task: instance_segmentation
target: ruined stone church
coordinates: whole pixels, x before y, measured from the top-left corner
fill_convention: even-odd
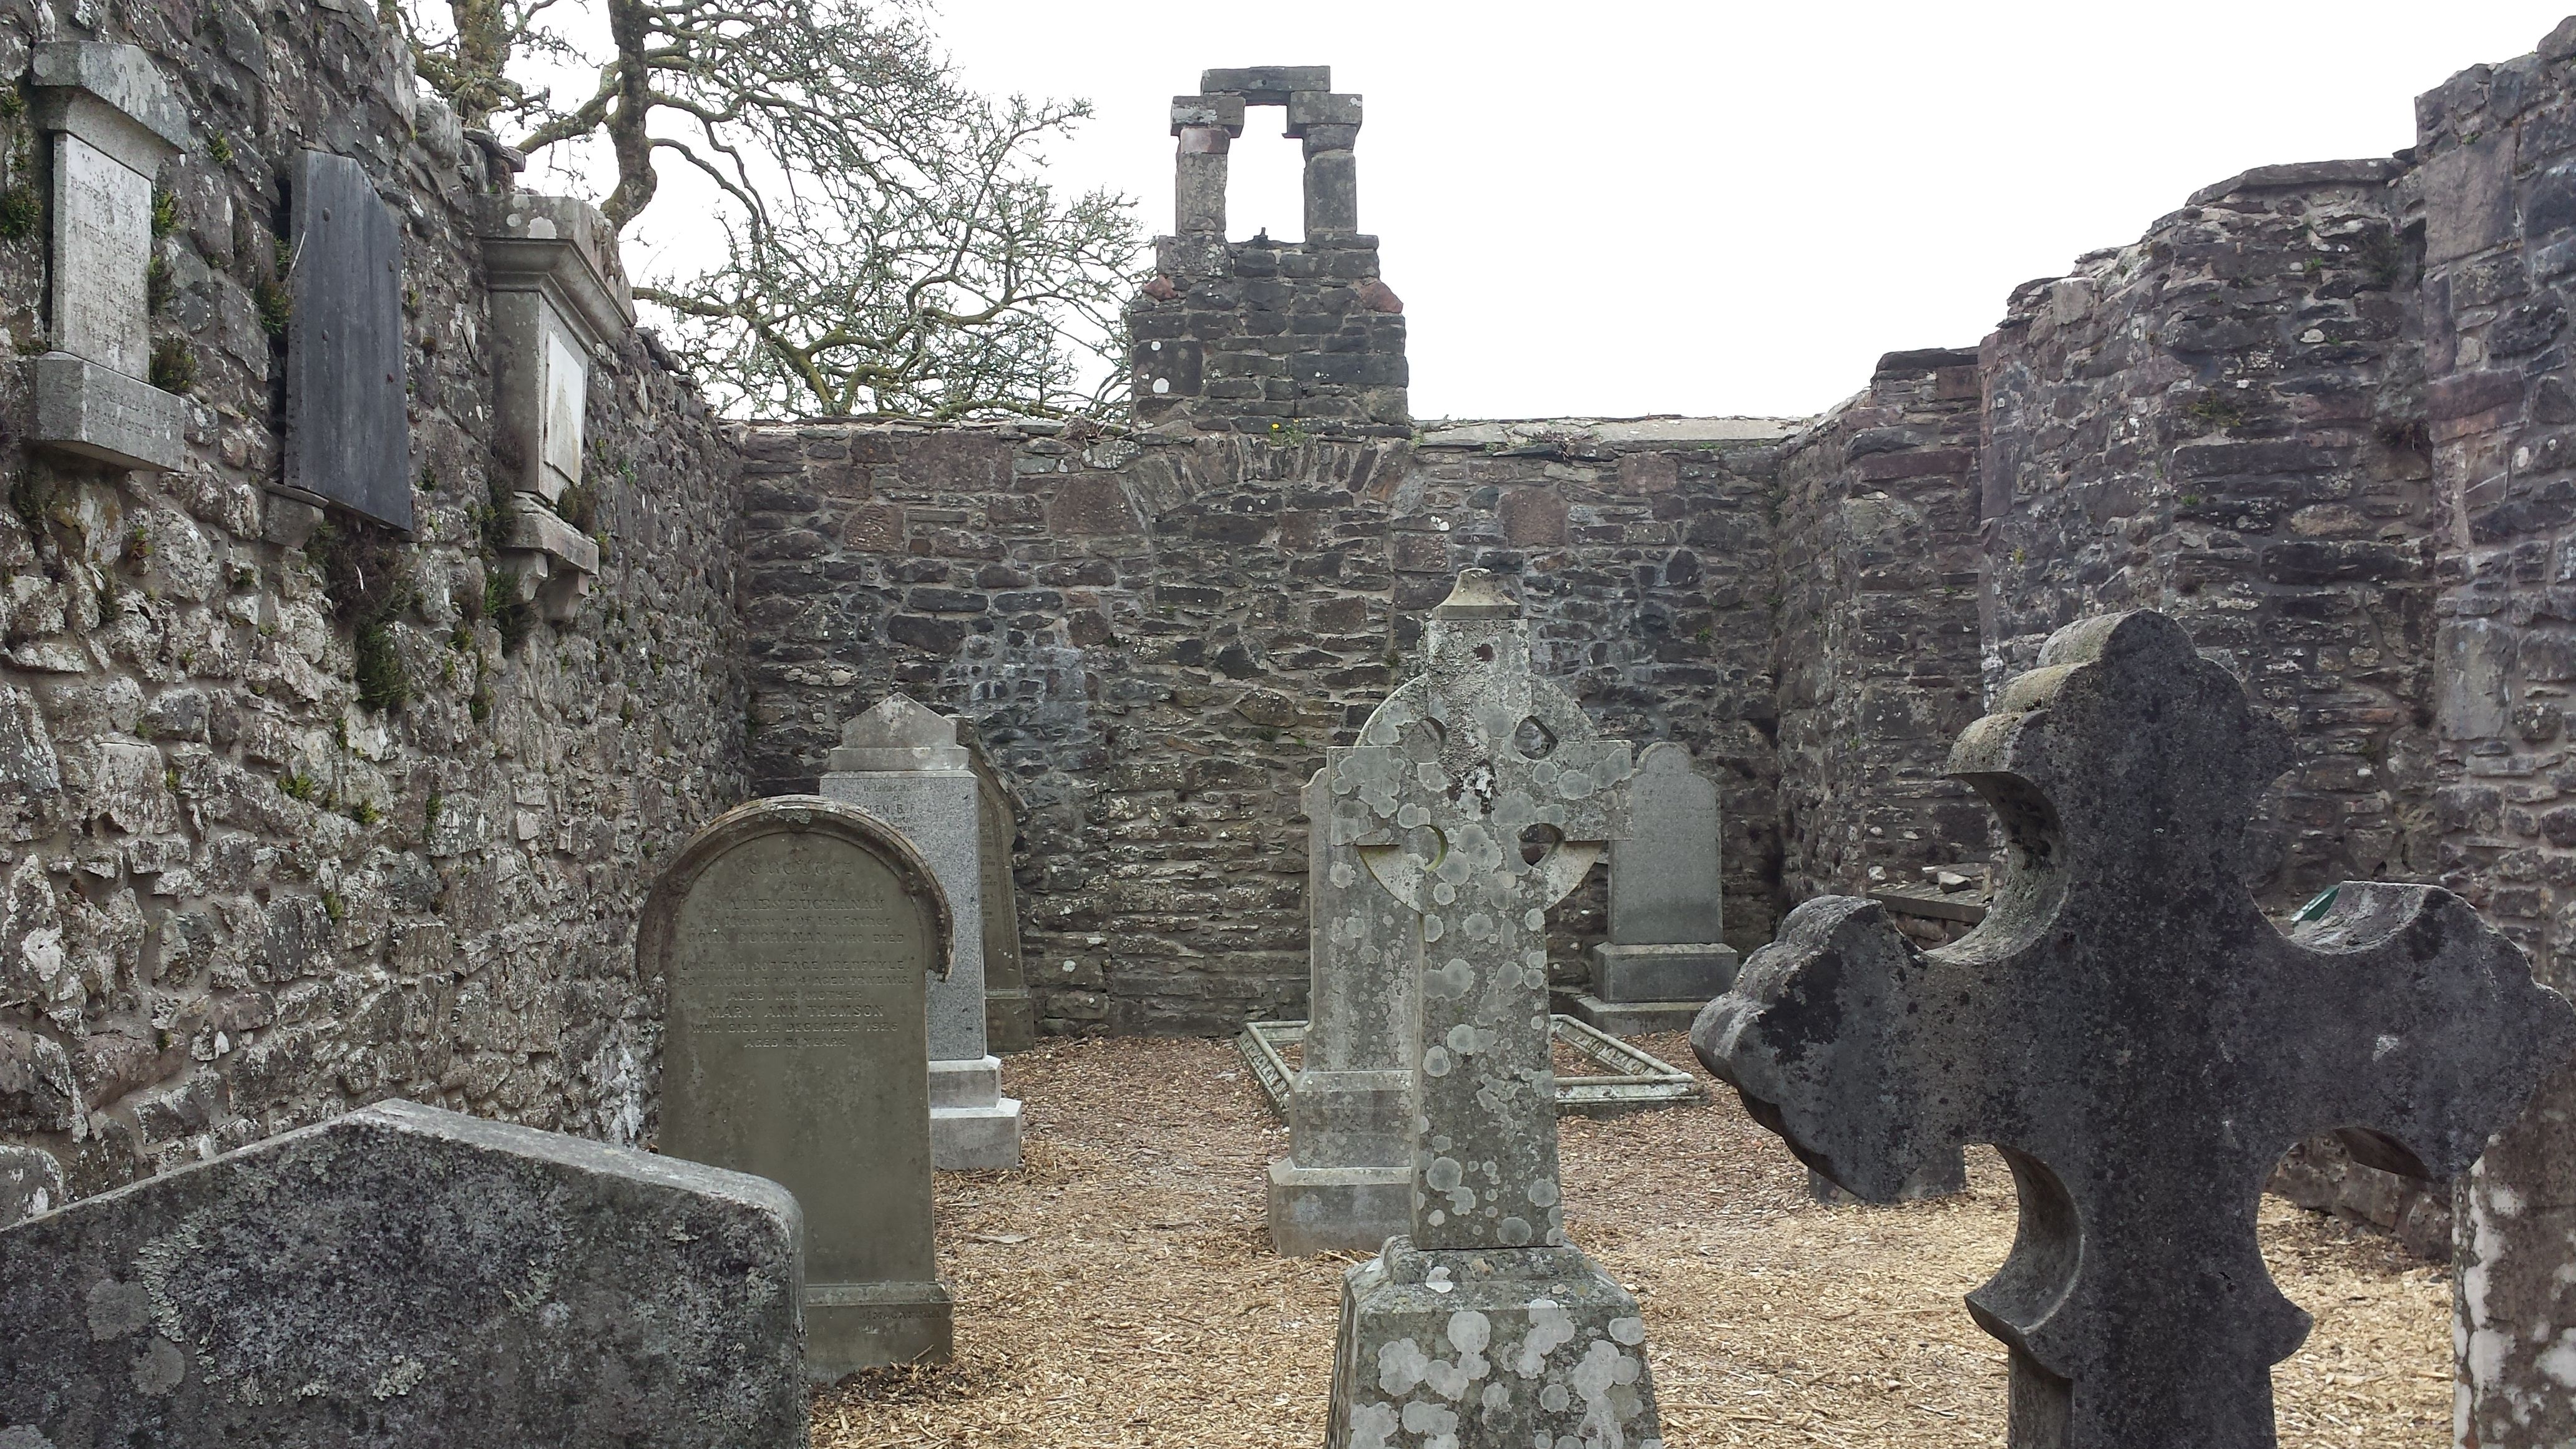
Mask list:
[[[2576,820],[2566,716],[2576,668],[2576,21],[2417,100],[2418,143],[2396,157],[2260,166],[2197,191],[2139,236],[2013,291],[1984,339],[1907,339],[1824,415],[1418,423],[1408,411],[1402,278],[1383,276],[1358,185],[1362,106],[1317,66],[1212,71],[1173,107],[1177,211],[1132,308],[1134,429],[721,419],[637,318],[606,224],[583,202],[524,190],[517,156],[419,87],[404,42],[367,7],[1,4],[0,249],[0,479],[0,1225],[393,1096],[626,1145],[656,1138],[665,985],[638,974],[635,923],[658,870],[704,824],[747,799],[813,789],[848,718],[898,690],[962,720],[1009,799],[1019,955],[985,960],[994,1042],[1051,1034],[1220,1034],[1306,1009],[1306,779],[1419,664],[1421,620],[1468,567],[1507,579],[1530,622],[1534,662],[1612,738],[1681,744],[1721,784],[1727,944],[1750,955],[1802,900],[1890,890],[1994,854],[1987,809],[1944,771],[1951,743],[2060,626],[2110,610],[2160,609],[2288,731],[2295,763],[2256,805],[2247,883],[2279,920],[2342,880],[2440,883],[2466,898],[2562,990],[2576,971]],[[2456,1208],[2464,1444],[2569,1442],[2571,1079],[2555,1079],[2448,1200],[2317,1145],[2317,1173],[2395,1228]],[[1307,158],[1304,241],[1228,240],[1228,146],[1274,107]],[[1598,878],[1548,920],[1563,985],[1602,932]]]

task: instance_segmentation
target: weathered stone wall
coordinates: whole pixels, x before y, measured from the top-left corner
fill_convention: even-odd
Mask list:
[[[1306,989],[1305,827],[1296,802],[1306,778],[1408,671],[1423,614],[1469,564],[1509,574],[1529,606],[1542,665],[1618,736],[1684,740],[1721,779],[1729,824],[1728,936],[1747,949],[1768,939],[1777,904],[1771,712],[1767,469],[1779,425],[1469,425],[1406,441],[1287,444],[1227,436],[1089,443],[1012,428],[762,427],[749,430],[745,602],[754,672],[753,775],[762,793],[807,787],[843,720],[893,687],[973,721],[1026,807],[1018,872],[1031,985],[1048,1030],[1225,1031],[1251,1016],[1299,1013]],[[1597,933],[1598,900],[1559,909],[1559,972],[1579,972],[1578,942]]]
[[[487,601],[493,386],[472,203],[494,180],[443,107],[417,98],[406,51],[366,6],[281,11],[161,0],[103,8],[107,39],[144,46],[190,111],[198,144],[162,173],[168,202],[153,252],[167,268],[153,334],[194,361],[186,465],[170,475],[116,473],[29,451],[24,367],[0,361],[0,671],[0,1136],[54,1152],[80,1194],[390,1095],[630,1142],[650,1128],[659,1008],[632,968],[632,919],[656,867],[698,823],[740,798],[745,710],[731,569],[738,463],[695,393],[636,339],[599,363],[589,398],[586,492],[606,562],[591,598],[560,628]],[[301,548],[267,541],[296,511],[263,490],[280,469],[282,179],[300,147],[330,149],[362,162],[401,226],[417,535],[406,543],[343,521]],[[40,348],[44,228],[0,240],[0,321],[12,357]],[[23,75],[40,20],[26,0],[0,0],[0,80]],[[354,605],[391,610],[365,661],[379,693],[398,682],[408,700],[380,711],[360,705]]]
[[[1984,858],[1985,808],[1963,787],[1942,778],[1952,739],[1981,712],[1976,477],[1980,392],[1973,350],[1888,353],[1865,391],[1803,429],[1782,450],[1777,578],[1781,604],[1776,631],[1784,894],[1789,902],[1916,881],[1920,869]]]
[[[2412,255],[2397,230],[2390,188],[2396,162],[2355,162],[2265,168],[2206,189],[2132,245],[2083,257],[2074,275],[2025,285],[1983,350],[1984,639],[1988,690],[2033,664],[2049,632],[2088,613],[2151,606],[2176,618],[2292,728],[2300,760],[2266,798],[2252,831],[2258,896],[2277,913],[2340,879],[2423,879],[2434,869],[2430,729],[2433,500],[2423,434]]]
[[[2441,878],[2530,951],[2541,979],[2563,990],[2576,986],[2576,807],[2569,802],[2567,701],[2576,670],[2576,371],[2567,314],[2576,285],[2576,20],[2570,20],[2527,57],[2469,70],[2418,101],[2418,166],[2400,192],[2423,255],[2424,363],[2438,515],[2431,534],[2440,551],[2436,732]],[[2546,1086],[2523,1122],[2492,1146],[2456,1197],[2461,1388],[2459,1442],[2494,1449],[2563,1444],[2576,1437],[2576,1407],[2562,1381],[2576,1294],[2565,1268],[2576,1229],[2576,1071]]]
[[[1235,431],[1293,443],[1309,437],[1404,437],[1411,431],[1407,400],[1406,324],[1400,301],[1381,279],[1377,238],[1364,235],[1318,236],[1303,243],[1227,242],[1220,236],[1163,237],[1156,240],[1157,273],[1129,308],[1127,319],[1133,338],[1132,398],[1137,419],[1161,430]]]

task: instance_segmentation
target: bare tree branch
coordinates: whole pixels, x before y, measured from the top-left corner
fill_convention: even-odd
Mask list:
[[[600,142],[616,176],[601,208],[622,233],[656,205],[668,156],[711,183],[725,246],[720,263],[636,290],[669,316],[672,349],[698,371],[717,401],[738,411],[793,415],[871,413],[935,418],[1100,416],[1120,402],[1126,370],[1121,304],[1130,291],[1140,238],[1129,199],[1102,192],[1061,198],[1042,180],[1040,149],[1090,115],[1088,104],[983,98],[962,85],[923,24],[919,0],[574,0],[605,15],[609,54],[587,57],[549,23],[562,0],[398,0],[424,76],[472,125],[508,124],[530,153]],[[597,76],[578,103],[562,106],[533,85],[535,62],[579,60]]]

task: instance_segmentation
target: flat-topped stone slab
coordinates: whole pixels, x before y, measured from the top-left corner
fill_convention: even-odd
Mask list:
[[[808,1434],[799,1327],[801,1213],[786,1188],[760,1178],[404,1102],[387,1102],[70,1205],[0,1232],[0,1446],[378,1445],[406,1449],[735,1445],[802,1449]]]

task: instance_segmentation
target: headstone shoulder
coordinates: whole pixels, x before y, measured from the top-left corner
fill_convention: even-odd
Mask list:
[[[820,796],[792,795],[766,798],[736,807],[705,826],[662,874],[647,901],[639,940],[650,950],[667,951],[671,936],[667,922],[704,869],[744,842],[765,835],[789,831],[809,831],[840,837],[879,857],[897,875],[905,891],[931,911],[932,973],[945,978],[953,965],[953,919],[948,899],[921,853],[902,834],[861,810]]]

